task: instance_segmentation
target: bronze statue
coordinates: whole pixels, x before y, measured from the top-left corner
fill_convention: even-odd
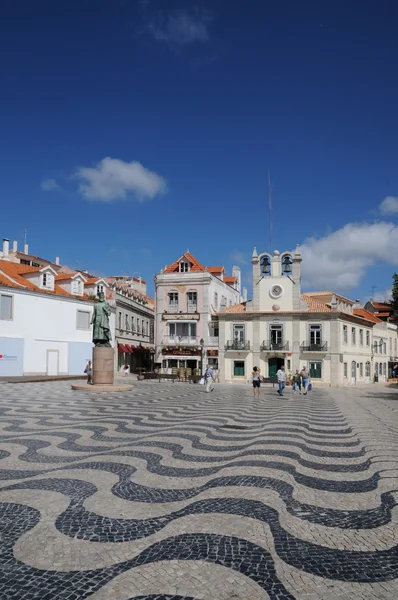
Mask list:
[[[106,301],[104,293],[102,291],[99,295],[99,302],[95,304],[91,324],[94,324],[93,331],[93,342],[96,347],[110,347],[111,335],[109,320],[111,310],[109,305]]]

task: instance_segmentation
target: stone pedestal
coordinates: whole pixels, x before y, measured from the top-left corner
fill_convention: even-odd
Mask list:
[[[114,349],[111,347],[94,347],[93,352],[93,365],[92,380],[94,385],[102,384],[111,385],[114,383]]]

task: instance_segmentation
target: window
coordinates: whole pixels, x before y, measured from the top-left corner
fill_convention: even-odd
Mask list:
[[[13,296],[9,295],[5,295],[1,294],[0,297],[0,319],[3,320],[12,320],[13,318]]]
[[[391,356],[392,354],[392,337],[390,337],[389,340],[389,352]]]
[[[377,354],[378,352],[378,344],[376,340],[374,343],[374,354]]]
[[[351,377],[354,381],[356,378],[356,361],[352,361],[351,364]]]
[[[97,288],[97,296],[98,296],[102,293],[104,293],[104,288],[103,284],[98,284],[96,290]]]
[[[179,265],[179,271],[182,272],[188,272],[189,270],[189,264],[186,262],[181,262]]]
[[[138,317],[137,320],[137,334],[140,334],[140,325]]]
[[[122,314],[123,313],[119,312],[118,319],[118,328],[121,329],[122,327]]]
[[[309,369],[310,377],[313,379],[318,379],[322,378],[322,362],[316,361],[318,362],[310,362],[309,365]]]
[[[385,356],[387,353],[387,345],[385,341],[383,344],[383,349]]]
[[[82,283],[80,279],[79,279],[72,281],[72,293],[76,294],[77,295],[81,295],[82,293]]]
[[[86,330],[90,328],[90,313],[91,312],[78,310],[77,313],[77,329],[82,329]]]
[[[216,291],[214,294],[214,305],[215,309],[218,309],[218,295]]]
[[[351,330],[352,336],[352,345],[356,345],[356,328],[354,327],[353,326]]]
[[[197,312],[197,292],[195,291],[191,291],[187,293],[187,309],[189,313]]]
[[[348,369],[347,362],[344,362],[343,366],[344,370],[344,378],[347,378],[348,374]]]
[[[368,360],[365,364],[365,377],[370,377],[370,363]]]
[[[270,325],[270,344],[272,348],[276,348],[281,346],[283,343],[283,325]]]
[[[386,363],[383,363],[383,375],[386,376],[387,372],[387,368]]]
[[[370,345],[370,332],[368,331],[366,331],[366,346],[369,347]]]
[[[362,379],[363,377],[363,363],[360,363],[359,374]]]
[[[245,365],[244,361],[234,361],[234,376],[237,377],[243,377],[245,374]]]
[[[179,339],[184,340],[184,338],[196,337],[196,323],[186,323],[183,322],[179,323],[169,323],[169,336],[172,337],[177,336]]]
[[[20,262],[20,264],[27,265],[31,265],[31,261],[25,259],[21,259]]]
[[[31,265],[34,267],[39,267],[42,266],[38,263],[32,261]]]
[[[168,295],[168,308],[174,310],[178,310],[179,299],[178,292],[170,292]]]
[[[134,332],[135,332],[134,322],[134,318],[135,317],[131,316],[131,331]]]
[[[128,330],[129,330],[129,318],[127,314],[125,316],[125,329]]]
[[[42,285],[43,287],[47,287],[47,275],[45,272],[42,277]]]
[[[363,329],[360,329],[359,332],[359,342],[362,347],[364,343],[364,337],[363,333],[364,335]]]
[[[312,345],[320,345],[322,342],[322,333],[321,326],[319,325],[310,325],[309,327],[310,343]]]
[[[375,365],[375,376],[378,376],[378,362],[376,362]]]
[[[343,343],[346,344],[348,343],[348,329],[347,325],[343,325]]]
[[[142,322],[142,335],[145,335],[145,323],[143,319]]]
[[[234,342],[242,344],[244,344],[245,338],[245,330],[244,325],[233,325],[233,334]]]

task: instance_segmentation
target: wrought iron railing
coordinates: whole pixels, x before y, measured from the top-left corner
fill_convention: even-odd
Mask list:
[[[327,342],[315,342],[317,343],[309,342],[303,342],[300,347],[302,351],[307,352],[326,352],[327,350]]]
[[[230,340],[225,344],[225,349],[228,350],[235,350],[239,351],[250,350],[250,341]]]
[[[195,336],[183,335],[170,335],[162,339],[162,345],[174,345],[178,344],[185,345],[199,345],[199,337]]]
[[[285,342],[283,341],[279,342],[269,341],[263,341],[260,347],[261,352],[262,351],[272,351],[281,352],[288,351],[289,349],[289,342]]]

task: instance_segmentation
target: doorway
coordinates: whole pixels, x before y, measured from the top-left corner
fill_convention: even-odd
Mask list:
[[[311,379],[321,379],[322,377],[322,362],[314,361],[316,362],[310,362],[309,365],[309,372]]]
[[[47,375],[58,375],[58,370],[59,354],[58,350],[47,350]]]
[[[273,357],[268,360],[268,377],[273,378],[275,378],[278,370],[283,366],[284,366],[284,360],[283,358],[279,358]]]

